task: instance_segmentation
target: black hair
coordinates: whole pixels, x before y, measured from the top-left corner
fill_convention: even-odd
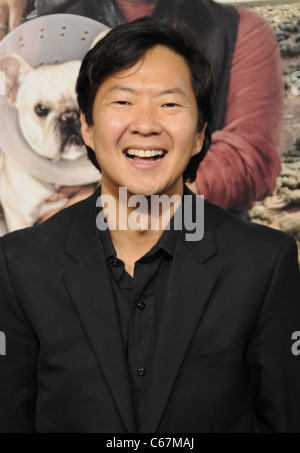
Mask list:
[[[193,86],[197,102],[198,112],[198,131],[202,131],[204,124],[208,122],[202,151],[191,159],[183,175],[184,181],[195,182],[198,168],[207,153],[211,143],[211,134],[209,126],[213,118],[213,112],[212,101],[214,93],[213,75],[210,62],[204,50],[199,44],[195,34],[185,23],[179,22],[172,25],[151,17],[146,17],[133,22],[117,26],[111,30],[108,34],[91,49],[83,60],[76,86],[79,108],[84,113],[89,126],[93,126],[93,109],[96,96],[101,84],[111,76],[121,71],[132,67],[141,60],[148,51],[159,45],[167,47],[184,58],[191,71]],[[100,172],[101,170],[95,155],[92,149],[88,148],[88,157]]]

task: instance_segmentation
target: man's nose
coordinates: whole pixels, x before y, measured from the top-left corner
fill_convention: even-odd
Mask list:
[[[136,111],[130,127],[132,133],[139,134],[144,136],[159,135],[162,131],[162,127],[159,121],[157,113],[154,108],[148,107],[139,108]]]

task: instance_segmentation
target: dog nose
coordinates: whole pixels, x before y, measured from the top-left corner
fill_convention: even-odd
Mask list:
[[[80,116],[80,114],[78,110],[70,110],[65,112],[61,115],[60,120],[63,123],[67,123],[71,121],[73,122],[79,120]]]
[[[80,147],[83,146],[84,143],[82,138],[79,136],[74,134],[69,137],[67,144],[76,146]]]

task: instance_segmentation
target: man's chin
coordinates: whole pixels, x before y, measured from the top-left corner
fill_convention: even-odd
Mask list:
[[[163,183],[162,182],[154,184],[150,182],[149,184],[128,184],[128,186],[124,185],[120,187],[126,187],[129,196],[136,195],[144,196],[148,198],[155,195],[159,196],[166,195],[171,196],[175,194],[182,194],[184,185],[183,178],[180,179],[175,181],[176,182],[171,181]]]
[[[109,194],[113,192],[115,196],[119,196],[120,188],[125,188],[128,196],[142,196],[148,198],[157,195],[157,196],[168,195],[172,196],[175,193],[181,193],[183,186],[183,178],[179,179],[174,182],[173,180],[163,181],[153,181],[149,180],[143,181],[128,181],[127,178],[122,180],[116,181],[112,184],[106,184],[104,179],[104,186],[107,186]]]
[[[148,188],[142,187],[136,187],[129,186],[127,189],[128,194],[132,196],[133,195],[143,196],[147,198],[156,195],[160,195],[166,193],[167,193],[167,189],[163,190],[165,189],[161,187],[146,187]]]

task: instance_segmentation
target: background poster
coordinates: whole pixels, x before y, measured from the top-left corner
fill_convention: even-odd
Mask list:
[[[29,227],[42,222],[71,202],[79,201],[93,192],[101,179],[100,172],[87,160],[87,152],[81,136],[80,114],[75,91],[76,82],[82,59],[107,27],[97,21],[77,15],[61,14],[53,14],[27,21],[7,35],[0,43],[0,68],[5,80],[4,95],[0,97],[1,122],[0,127],[1,168],[0,173],[0,197],[2,208],[2,234]],[[78,201],[72,194],[80,194]],[[87,185],[90,190],[86,193]]]
[[[274,28],[276,32],[282,57],[282,63],[286,90],[283,147],[282,172],[277,181],[277,185],[273,196],[262,202],[256,203],[250,212],[250,218],[255,222],[264,224],[281,230],[294,236],[298,243],[298,248],[300,253],[300,86],[299,82],[300,78],[300,2],[292,3],[267,3],[263,6],[248,5],[263,16]]]
[[[277,186],[272,196],[260,202],[254,203],[249,212],[249,217],[251,221],[279,229],[295,236],[300,252],[300,101],[300,2],[294,2],[263,1],[259,3],[251,1],[244,3],[222,0],[222,2],[250,8],[262,15],[272,26],[276,33],[281,53],[286,92],[285,97],[285,108],[282,171],[277,181]],[[7,233],[6,220],[0,205],[0,234]],[[56,186],[48,186],[42,201],[46,202],[48,198],[55,194]],[[27,222],[34,224],[38,219],[38,215],[32,215],[28,217]],[[11,206],[11,209],[16,211],[20,209],[20,205]],[[63,201],[59,200],[58,208],[63,205]],[[47,212],[43,207],[39,214]],[[90,182],[94,185],[95,181],[92,177]],[[39,31],[43,37],[43,27]],[[1,177],[1,161],[0,163],[0,179]],[[3,76],[0,81],[3,86]],[[83,35],[80,39],[87,39]],[[44,111],[40,111],[41,117]],[[1,190],[0,192],[0,204],[1,202]],[[61,33],[65,33],[62,28]]]

